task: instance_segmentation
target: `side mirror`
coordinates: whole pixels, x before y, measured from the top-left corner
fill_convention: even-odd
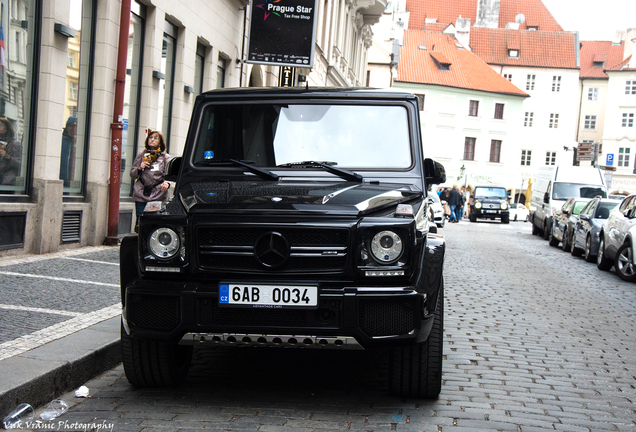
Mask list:
[[[544,203],[549,203],[549,196],[548,192],[546,192],[543,199]]]
[[[446,177],[445,170],[443,165],[427,157],[424,161],[424,168],[425,180],[427,184],[441,184],[446,181]]]
[[[580,220],[588,221],[590,220],[590,216],[589,215],[581,214],[579,217]]]
[[[176,181],[178,177],[181,168],[182,158],[180,157],[174,157],[167,163],[166,170],[164,178],[167,181]]]

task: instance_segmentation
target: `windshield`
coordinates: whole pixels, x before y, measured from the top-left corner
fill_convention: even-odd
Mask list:
[[[370,169],[378,168],[407,169],[412,166],[412,156],[409,133],[407,109],[402,106],[279,104],[255,104],[233,105],[210,105],[205,108],[192,160],[194,164],[205,162],[209,165],[217,161],[233,159],[255,164],[259,167],[275,167],[279,165],[304,161],[316,161],[341,168]]]
[[[583,208],[587,205],[589,201],[576,201],[574,204],[572,213],[575,215],[576,215],[580,214]]]
[[[552,195],[552,199],[564,200],[570,198],[593,198],[600,195],[601,197],[606,198],[607,194],[602,186],[570,183],[554,183]]]
[[[503,199],[507,199],[507,194],[505,188],[491,187],[477,187],[475,190],[475,198],[482,198]]]

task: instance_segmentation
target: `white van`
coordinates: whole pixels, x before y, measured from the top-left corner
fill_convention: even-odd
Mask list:
[[[607,198],[607,189],[604,176],[600,169],[591,167],[559,166],[545,166],[540,168],[532,187],[529,217],[532,224],[532,233],[536,235],[542,234],[544,239],[548,239],[552,225],[552,216],[560,211],[562,206],[568,198],[593,198],[597,196]]]

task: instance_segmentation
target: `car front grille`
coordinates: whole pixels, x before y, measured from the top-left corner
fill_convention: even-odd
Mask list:
[[[276,274],[288,274],[314,272],[340,272],[346,269],[349,252],[349,230],[345,228],[309,228],[305,229],[273,226],[263,227],[235,227],[219,226],[209,227],[198,227],[196,235],[199,265],[204,270],[210,271],[237,272],[244,271],[253,273]]]

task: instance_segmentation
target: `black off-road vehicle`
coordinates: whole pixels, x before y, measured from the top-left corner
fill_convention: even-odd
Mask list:
[[[470,222],[475,222],[479,219],[500,219],[501,223],[509,224],[509,202],[506,189],[504,187],[492,186],[476,186],[471,198],[469,217]]]
[[[408,93],[365,89],[268,89],[231,89],[208,92],[197,97],[183,156],[174,158],[167,168],[166,179],[176,181],[174,198],[153,211],[150,205],[140,220],[138,234],[124,238],[121,245],[122,349],[124,369],[129,381],[136,386],[178,385],[188,373],[193,345],[287,347],[323,349],[391,349],[390,391],[403,396],[435,398],[441,390],[442,355],[444,238],[437,236],[434,221],[429,220],[427,192],[429,186],[446,181],[443,166],[423,156],[417,98]]]

